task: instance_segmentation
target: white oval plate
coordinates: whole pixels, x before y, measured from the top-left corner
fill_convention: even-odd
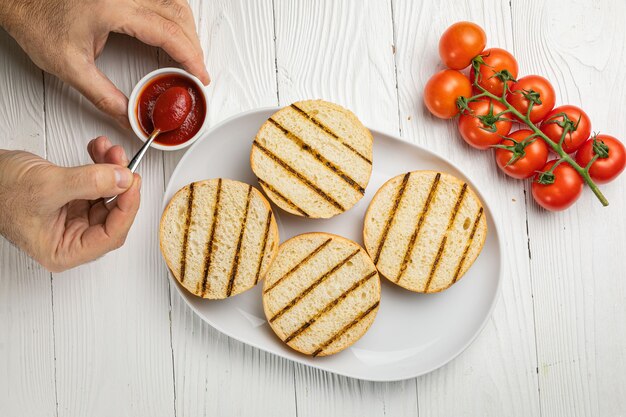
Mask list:
[[[389,381],[406,379],[424,374],[444,365],[462,352],[477,336],[485,324],[495,304],[500,285],[502,250],[498,230],[488,205],[481,194],[485,206],[489,231],[482,253],[468,272],[460,281],[444,292],[428,295],[415,294],[392,284],[383,278],[380,309],[370,330],[354,345],[340,353],[329,357],[310,358],[293,351],[278,339],[267,324],[262,306],[260,285],[244,293],[225,300],[205,300],[188,293],[170,274],[170,278],[183,298],[200,317],[219,331],[242,342],[300,363],[346,376],[372,381]],[[450,162],[425,149],[384,133],[372,130],[374,137],[374,159],[372,176],[363,199],[346,213],[327,220],[306,219],[289,214],[273,205],[279,228],[281,241],[305,232],[322,231],[337,234],[354,240],[362,245],[362,222],[365,211],[376,190],[391,177],[408,171],[428,169],[448,172],[467,181],[480,196],[479,191],[465,175]],[[178,189],[193,181],[218,177],[234,179],[248,183],[260,189],[249,163],[251,144],[260,126],[277,108],[253,110],[233,117],[206,132],[182,157],[171,177],[164,196],[163,208]]]

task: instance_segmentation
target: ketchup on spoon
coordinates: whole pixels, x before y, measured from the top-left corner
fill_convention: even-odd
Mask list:
[[[188,116],[178,128],[174,130],[160,134],[155,142],[161,145],[169,146],[173,146],[181,144],[189,140],[195,136],[203,125],[206,113],[206,104],[203,96],[199,88],[193,81],[181,74],[165,74],[155,78],[145,85],[139,94],[135,110],[136,118],[141,129],[146,135],[150,135],[155,128],[153,121],[154,112],[157,99],[167,90],[174,87],[180,87],[187,90],[192,100],[192,108]]]
[[[152,120],[154,131],[161,133],[172,131],[179,128],[188,116],[193,106],[192,98],[188,91],[182,87],[171,87],[166,90],[156,99],[152,114]]]
[[[193,107],[193,101],[189,92],[184,88],[176,86],[177,87],[171,87],[162,92],[156,99],[152,111],[151,118],[153,130],[148,139],[136,154],[130,162],[128,166],[129,170],[134,173],[141,160],[154,140],[161,134],[174,131],[180,128],[187,119]],[[111,203],[118,196],[115,196],[105,199],[105,204]]]

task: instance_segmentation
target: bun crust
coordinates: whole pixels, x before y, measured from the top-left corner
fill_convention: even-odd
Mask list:
[[[278,228],[269,203],[258,190],[248,184],[226,179],[213,179],[191,183],[179,190],[171,199],[162,215],[159,233],[161,251],[168,267],[176,279],[190,292],[200,297],[212,299],[223,299],[240,293],[251,288],[262,279],[277,251],[279,241]]]
[[[363,233],[365,246],[381,274],[392,282],[414,292],[425,293],[439,292],[448,288],[462,277],[480,254],[487,235],[487,224],[483,206],[476,194],[466,183],[451,175],[432,171],[414,171],[391,178],[378,190],[366,212]]]
[[[309,100],[294,103],[276,112],[261,127],[253,143],[250,157],[252,170],[258,178],[261,186],[272,201],[283,210],[299,216],[315,218],[328,218],[347,211],[362,198],[371,174],[373,137],[353,113],[338,105],[320,100]]]
[[[380,299],[380,282],[377,271],[367,253],[357,243],[335,235],[324,233],[307,233],[295,237],[285,242],[279,247],[278,254],[267,273],[263,291],[263,305],[268,322],[278,337],[292,348],[307,355],[324,356],[336,353],[355,343],[370,327],[378,310]]]

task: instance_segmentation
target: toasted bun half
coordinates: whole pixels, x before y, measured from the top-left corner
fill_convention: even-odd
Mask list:
[[[390,179],[377,191],[365,215],[364,228],[364,240],[365,246],[381,274],[392,282],[412,291],[423,293],[431,293],[445,290],[461,278],[473,263],[481,251],[487,235],[487,226],[485,213],[479,198],[465,182],[449,174],[430,171],[413,171]]]
[[[277,250],[279,242],[278,228],[269,204],[260,191],[247,184],[227,179],[213,179],[191,183],[179,190],[171,199],[162,216],[160,224],[160,248],[168,267],[177,280],[190,292],[200,297],[212,299],[223,299],[240,293],[256,285],[263,277]]]
[[[308,100],[295,103],[276,112],[261,127],[253,143],[251,154],[251,166],[261,186],[272,201],[281,208],[292,214],[314,218],[328,218],[344,212],[349,209],[361,199],[370,178],[372,166],[372,135],[352,112],[338,105],[320,100]]]
[[[307,355],[324,356],[339,352],[356,342],[370,327],[378,310],[380,298],[380,282],[376,268],[367,254],[359,245],[345,238],[325,233],[307,233],[295,237],[285,242],[279,247],[278,254],[267,272],[263,290],[263,305],[269,323],[279,338],[292,348]]]

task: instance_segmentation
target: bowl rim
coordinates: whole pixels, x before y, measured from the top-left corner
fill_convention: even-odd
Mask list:
[[[140,126],[135,111],[138,98],[140,93],[146,85],[154,79],[161,76],[169,74],[174,74],[181,75],[187,78],[197,86],[203,97],[207,105],[208,103],[208,97],[206,88],[198,78],[182,69],[173,67],[160,68],[150,72],[140,79],[134,87],[129,97],[127,111],[127,115],[132,129],[136,136],[144,143],[148,138]],[[152,143],[151,147],[157,149],[165,151],[175,151],[189,147],[201,137],[208,126],[208,112],[205,108],[205,115],[204,120],[200,128],[196,134],[188,140],[182,143],[175,145],[164,145],[154,142]]]

